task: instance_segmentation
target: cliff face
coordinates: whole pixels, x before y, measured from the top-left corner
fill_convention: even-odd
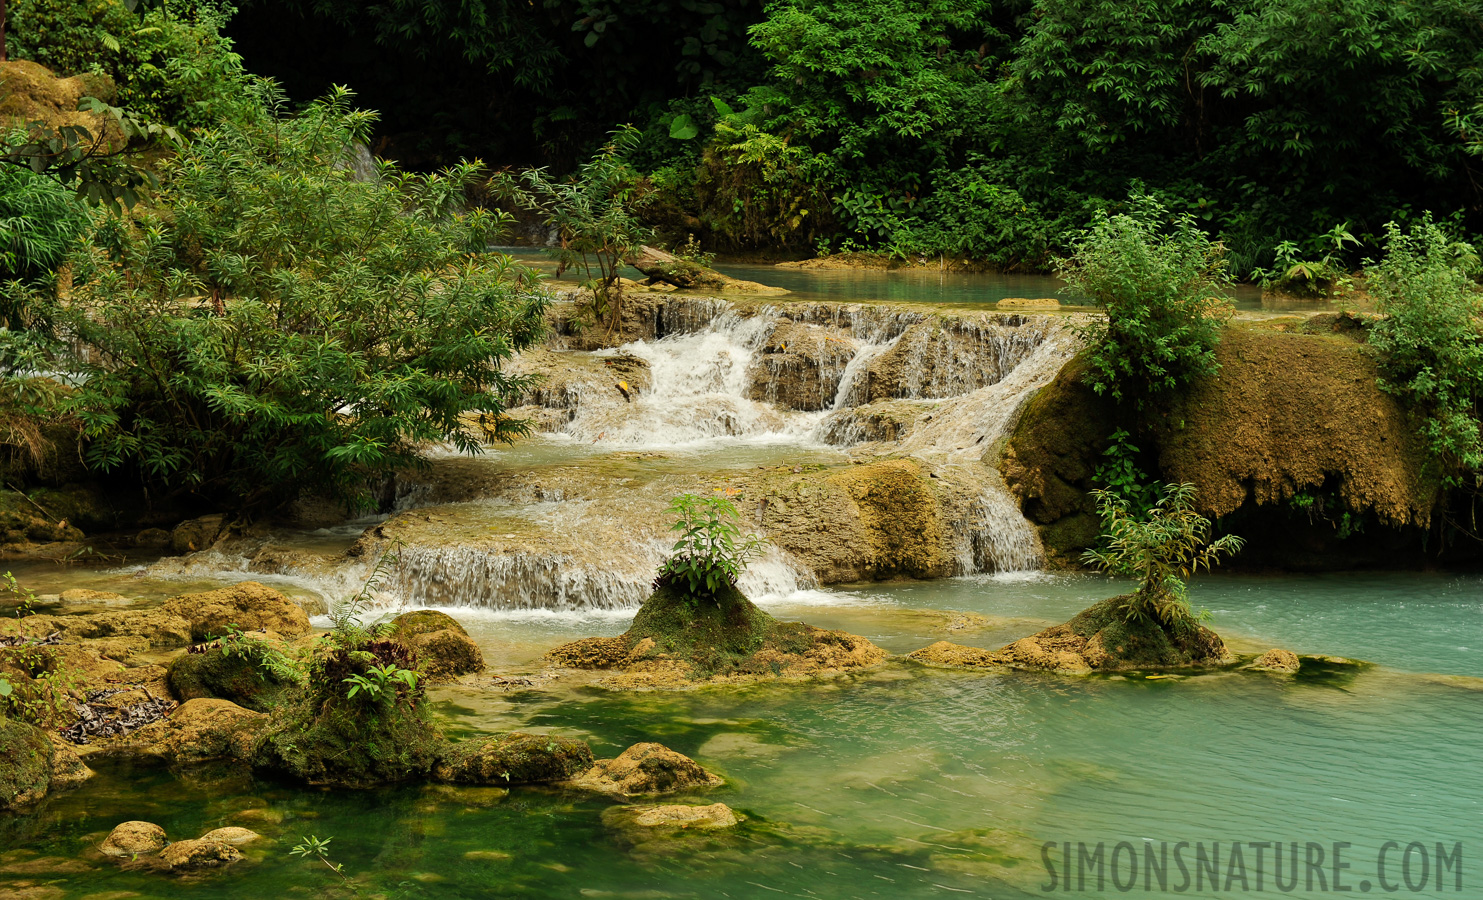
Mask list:
[[[1383,563],[1372,554],[1417,551],[1440,500],[1438,486],[1423,474],[1424,448],[1404,408],[1378,387],[1375,363],[1352,320],[1325,314],[1308,319],[1228,326],[1216,351],[1221,371],[1147,419],[1132,441],[1144,450],[1144,470],[1167,481],[1196,484],[1200,511],[1253,540],[1248,562],[1304,566]],[[1003,474],[1052,555],[1067,561],[1095,539],[1098,524],[1087,493],[1112,431],[1127,418],[1081,382],[1084,366],[1078,358],[1029,403],[1000,460]]]

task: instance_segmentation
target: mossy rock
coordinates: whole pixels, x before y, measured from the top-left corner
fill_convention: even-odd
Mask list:
[[[449,630],[467,636],[467,632],[453,617],[435,610],[414,610],[397,616],[391,621],[392,629],[389,636],[399,640],[405,640],[418,635],[444,630]]]
[[[1223,664],[1235,661],[1216,632],[1192,620],[1185,627],[1172,628],[1156,622],[1128,620],[1121,609],[1130,597],[1124,596],[1103,601],[1083,611],[1065,624],[1071,632],[1088,640],[1083,654],[1095,670],[1183,668]]]
[[[365,690],[350,698],[346,679],[367,674],[373,665],[394,665],[403,669],[418,669],[416,654],[395,640],[379,639],[362,644],[354,654],[343,648],[322,646],[312,661],[305,687],[286,691],[254,748],[253,761],[255,766],[281,771],[315,785],[362,787],[425,778],[447,750],[447,743],[429,716],[422,683],[413,686],[389,685],[380,695]]]
[[[760,650],[781,623],[757,607],[733,585],[725,585],[708,598],[693,601],[685,590],[672,583],[659,587],[641,607],[625,636],[631,646],[650,638],[654,641],[652,654],[663,654],[689,661],[701,672],[712,674],[731,668]]]
[[[50,787],[53,749],[48,737],[38,728],[0,715],[0,758],[4,763],[0,765],[0,810],[8,810],[27,805],[41,799]]]
[[[462,675],[483,671],[485,665],[481,650],[469,637],[465,629],[452,617],[434,610],[417,610],[400,615],[394,619],[389,637],[410,648],[418,658],[422,675],[431,683],[447,682]]]
[[[1236,660],[1217,633],[1192,620],[1177,629],[1153,621],[1129,621],[1123,611],[1130,595],[1101,601],[1064,623],[1057,625],[993,651],[966,647],[943,641],[909,654],[910,658],[929,665],[963,668],[1005,668],[1073,674],[1126,671],[1198,669],[1233,664]]]
[[[434,772],[440,780],[455,783],[505,786],[515,784],[551,783],[566,781],[592,767],[594,759],[590,749],[585,742],[552,735],[536,735],[516,732],[479,744],[470,742],[451,745]]]
[[[182,702],[200,698],[212,698],[228,700],[249,709],[264,712],[275,706],[285,690],[294,684],[260,665],[258,660],[241,653],[227,653],[218,646],[212,646],[199,653],[191,652],[179,656],[170,662],[167,672],[168,683],[173,694]]]
[[[590,638],[564,644],[547,653],[547,660],[570,668],[623,670],[625,676],[612,684],[618,687],[681,687],[705,681],[740,681],[788,677],[806,677],[873,666],[885,660],[887,653],[860,636],[777,620],[755,606],[733,586],[727,585],[713,595],[695,600],[674,583],[659,586],[639,610],[630,629],[617,638]]]
[[[447,751],[447,743],[420,704],[414,708],[402,702],[390,707],[340,698],[330,702],[318,702],[306,693],[295,692],[273,711],[267,727],[256,745],[252,761],[256,767],[280,771],[313,785],[365,787],[425,778]]]

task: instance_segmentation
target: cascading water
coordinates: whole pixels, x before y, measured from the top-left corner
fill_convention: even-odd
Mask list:
[[[401,562],[378,590],[387,603],[515,609],[632,609],[646,596],[655,570],[671,546],[666,505],[678,493],[709,490],[745,471],[817,461],[827,468],[884,454],[914,457],[953,487],[939,514],[950,520],[947,549],[957,575],[1032,570],[1042,562],[1039,540],[991,463],[1028,396],[1052,379],[1077,346],[1074,337],[1052,316],[940,316],[875,307],[820,304],[738,310],[720,301],[683,300],[656,308],[646,338],[596,352],[547,349],[530,367],[562,367],[563,376],[530,393],[528,411],[555,410],[548,439],[476,460],[441,460],[425,478],[398,484],[396,508],[383,536],[366,536],[353,557],[303,559],[276,547],[242,552],[226,567],[256,574],[289,576],[335,597],[354,593],[381,553],[394,550]],[[775,549],[750,567],[741,587],[763,601],[816,586],[809,566]]]

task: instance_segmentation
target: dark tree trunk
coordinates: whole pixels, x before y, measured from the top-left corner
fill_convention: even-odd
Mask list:
[[[8,62],[8,53],[6,33],[7,17],[8,17],[7,0],[0,0],[0,63]]]

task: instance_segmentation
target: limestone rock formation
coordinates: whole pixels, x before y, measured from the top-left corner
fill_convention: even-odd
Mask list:
[[[859,350],[859,344],[847,330],[837,327],[817,326],[784,321],[777,326],[760,349],[749,373],[749,396],[754,400],[766,402],[789,409],[814,411],[831,409],[846,367]]]
[[[393,620],[391,637],[414,650],[424,676],[431,683],[446,682],[463,675],[483,671],[485,666],[481,650],[457,621],[445,614],[429,610],[420,610],[402,614]]]
[[[5,95],[0,100],[0,118],[8,123],[23,124],[39,120],[52,129],[74,126],[85,128],[96,139],[101,139],[101,152],[110,153],[123,149],[127,141],[120,124],[107,114],[79,111],[79,102],[86,96],[109,102],[116,100],[117,92],[111,78],[103,75],[82,74],[62,79],[44,66],[25,60],[12,60],[0,64],[0,80],[5,84]]]
[[[732,586],[723,586],[711,599],[694,603],[674,584],[661,585],[641,607],[628,631],[616,638],[588,638],[560,646],[547,653],[547,661],[569,668],[614,669],[619,671],[607,680],[611,686],[623,688],[686,687],[708,682],[739,682],[785,678],[817,677],[870,668],[883,662],[888,654],[863,637],[815,628],[806,624],[780,622],[761,610]]]
[[[179,524],[170,532],[169,546],[175,553],[182,554],[209,549],[221,536],[225,527],[224,515],[214,514],[186,521]]]
[[[569,782],[571,786],[605,793],[623,795],[658,794],[718,786],[724,782],[691,759],[657,743],[642,743],[631,746],[615,759],[596,761],[592,768],[580,774]]]
[[[193,699],[184,703],[168,718],[144,727],[113,744],[108,745],[162,758],[174,764],[188,764],[220,759],[248,760],[252,758],[254,739],[268,722],[268,716],[220,699]]]
[[[678,288],[710,290],[728,292],[771,294],[786,294],[788,290],[732,278],[690,260],[681,259],[661,249],[641,244],[637,249],[626,257],[625,262],[642,272],[651,279],[673,285]]]
[[[248,829],[236,826],[228,826],[215,829],[201,836],[200,841],[227,843],[234,846],[249,843],[260,839],[261,835]]]
[[[201,641],[225,634],[231,625],[246,631],[269,631],[287,637],[295,637],[310,630],[309,618],[302,608],[279,592],[257,582],[248,581],[217,590],[177,596],[166,601],[161,609],[189,621],[192,641]]]
[[[173,842],[161,852],[160,859],[173,871],[192,871],[204,869],[219,868],[241,860],[243,853],[231,844],[217,840],[197,839]]]
[[[1193,622],[1188,629],[1171,629],[1156,623],[1126,621],[1120,606],[1126,598],[1110,598],[1087,609],[1068,621],[992,651],[966,647],[942,641],[907,655],[911,658],[932,665],[972,668],[1004,668],[1074,674],[1139,670],[1192,669],[1227,665],[1236,661],[1216,632]]]

